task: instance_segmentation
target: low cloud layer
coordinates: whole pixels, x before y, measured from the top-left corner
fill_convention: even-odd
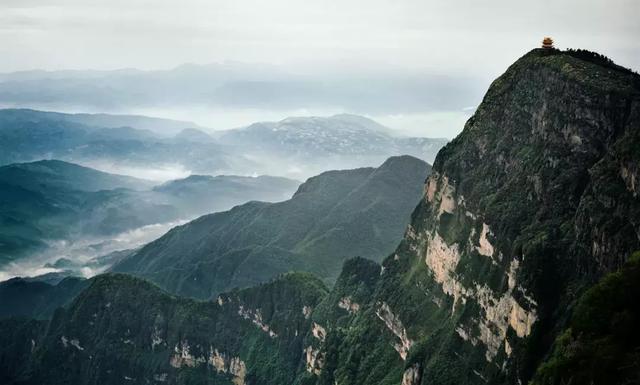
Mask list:
[[[87,278],[105,271],[110,266],[99,262],[97,258],[118,250],[134,249],[158,238],[174,227],[186,223],[186,220],[154,224],[145,226],[119,234],[113,237],[86,239],[74,242],[66,241],[51,242],[47,251],[40,254],[31,256],[5,265],[0,268],[0,282],[15,277],[30,277],[67,270],[72,270],[74,274],[83,276]],[[64,261],[64,263],[55,264],[58,261]]]

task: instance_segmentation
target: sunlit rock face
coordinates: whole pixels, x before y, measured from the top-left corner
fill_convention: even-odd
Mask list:
[[[169,363],[173,368],[178,369],[185,367],[192,368],[203,365],[209,365],[213,367],[217,373],[228,374],[232,375],[232,382],[236,385],[245,385],[246,367],[245,362],[238,357],[230,357],[229,354],[219,352],[217,348],[210,347],[210,352],[208,358],[203,355],[195,356],[190,353],[190,349],[189,342],[185,340],[177,344],[172,355]]]
[[[268,334],[271,338],[277,337],[277,334],[273,331],[269,325],[263,322],[262,314],[260,309],[253,310],[246,308],[241,304],[238,309],[238,314],[245,319],[249,320],[264,332]]]
[[[320,374],[324,365],[324,353],[320,349],[316,349],[311,346],[309,346],[304,349],[306,364],[306,370],[310,373],[312,373],[316,375]]]
[[[355,314],[356,313],[360,310],[360,306],[358,303],[354,302],[350,296],[349,296],[341,298],[338,304],[338,307],[345,310],[351,314]]]
[[[419,385],[420,383],[420,374],[419,370],[420,368],[419,364],[415,364],[405,370],[403,374],[401,385]]]
[[[486,264],[497,266],[501,258],[493,260],[496,250],[489,238],[494,238],[489,224],[476,220],[481,215],[473,213],[465,206],[467,200],[460,194],[456,194],[456,188],[445,174],[435,173],[427,180],[425,201],[433,207],[436,217],[432,219],[436,229],[420,234],[413,234],[410,241],[417,243],[411,249],[417,252],[421,249],[418,244],[424,245],[424,260],[432,279],[436,282],[443,293],[453,299],[451,312],[455,313],[457,305],[463,307],[468,303],[479,306],[481,310],[478,314],[457,325],[455,331],[464,340],[476,346],[480,341],[485,349],[485,359],[491,363],[502,348],[509,356],[511,352],[506,337],[510,327],[518,338],[524,338],[530,334],[537,317],[535,300],[528,296],[522,287],[517,288],[517,276],[520,263],[517,258],[512,259],[508,269],[504,271],[502,280],[507,282],[506,290],[498,293],[484,281],[485,277],[475,277],[472,284],[465,283],[466,269],[460,268],[461,260],[465,255],[475,255]],[[442,213],[458,215],[472,226],[467,239],[449,244],[440,234]],[[527,309],[523,308],[514,296],[514,291],[518,291],[526,302]],[[442,303],[441,299],[437,298],[436,303]],[[480,228],[479,235],[475,228]]]
[[[245,362],[238,357],[229,357],[228,354],[219,352],[218,349],[211,348],[208,363],[214,367],[218,373],[228,373],[233,376],[232,380],[235,385],[244,385],[245,381],[246,371],[247,371]]]
[[[401,321],[391,310],[388,304],[382,302],[376,311],[376,315],[383,321],[388,329],[397,337],[399,341],[394,342],[393,346],[403,360],[406,360],[408,352],[414,342],[408,338],[406,330]]]

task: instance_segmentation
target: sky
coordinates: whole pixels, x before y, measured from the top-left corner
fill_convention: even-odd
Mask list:
[[[97,0],[1,0],[0,9],[0,72],[28,70],[96,69],[105,70],[135,68],[146,70],[169,69],[185,63],[249,63],[282,68],[292,73],[371,74],[370,79],[385,79],[405,73],[416,73],[455,78],[464,77],[473,79],[474,87],[484,88],[511,63],[530,49],[539,46],[542,36],[553,36],[559,48],[587,48],[607,55],[623,66],[640,69],[640,0],[541,0],[533,1],[505,0],[343,0],[339,1],[261,0]],[[389,125],[414,130],[419,126],[440,124],[447,127],[437,132],[451,137],[472,111],[473,105],[460,105],[453,109],[418,112],[371,111],[369,115]],[[227,111],[218,116],[227,125],[239,124],[250,119],[277,118],[290,113],[333,113],[335,108],[291,106],[280,111]],[[217,117],[204,111],[200,119],[209,125],[216,122]],[[186,118],[191,112],[166,112],[167,117]],[[367,115],[367,111],[355,111]]]

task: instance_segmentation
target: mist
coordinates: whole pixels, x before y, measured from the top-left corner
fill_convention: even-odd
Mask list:
[[[105,271],[112,265],[108,262],[101,262],[99,258],[115,251],[132,250],[137,248],[160,237],[173,227],[186,223],[187,219],[147,225],[112,236],[86,238],[73,241],[68,240],[50,241],[47,250],[7,264],[0,267],[0,282],[15,277],[33,277],[51,273],[66,272],[72,275],[82,276],[87,278]]]
[[[350,113],[366,116],[383,123],[403,135],[452,138],[460,131],[462,122],[469,116],[468,107],[477,105],[490,79],[462,74],[446,75],[415,70],[395,72],[391,69],[380,68],[366,71],[355,71],[350,69],[309,71],[304,69],[296,70],[282,66],[234,63],[183,65],[170,70],[154,71],[41,71],[0,74],[0,105],[5,107],[28,108],[74,113],[94,113],[133,114],[188,121],[210,132],[241,127],[257,122],[278,121],[291,116],[328,116],[341,113]]]
[[[177,179],[183,179],[195,173],[188,169],[182,164],[169,164],[153,166],[146,166],[143,164],[123,164],[116,162],[105,160],[87,160],[78,162],[78,164],[108,173],[129,176],[154,182],[159,183]]]

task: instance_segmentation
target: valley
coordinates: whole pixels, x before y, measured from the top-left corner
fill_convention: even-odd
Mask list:
[[[581,50],[562,50],[551,47],[533,49],[514,62],[492,84],[460,135],[440,148],[432,164],[396,151],[431,151],[424,140],[390,140],[383,127],[358,117],[292,118],[276,123],[262,123],[220,134],[210,142],[197,131],[182,132],[181,137],[196,138],[194,148],[240,148],[269,160],[273,153],[288,160],[308,158],[330,167],[332,158],[346,156],[352,166],[365,159],[370,166],[325,170],[299,184],[281,177],[194,176],[158,185],[127,177],[106,174],[60,161],[40,161],[0,167],[0,180],[7,185],[4,226],[20,235],[45,233],[61,208],[80,214],[74,221],[84,231],[106,231],[141,218],[155,222],[175,219],[169,206],[181,214],[212,203],[214,197],[245,200],[229,208],[206,206],[212,212],[177,226],[140,248],[111,257],[111,270],[88,279],[50,276],[37,279],[15,278],[0,285],[0,382],[10,384],[86,384],[383,385],[636,383],[639,377],[638,252],[640,248],[640,202],[637,191],[640,139],[640,76],[597,53]],[[274,202],[257,201],[240,193],[273,194]],[[113,216],[105,216],[89,202],[96,201]],[[57,151],[65,154],[70,148],[62,140]],[[58,223],[51,229],[74,229]],[[119,212],[130,219],[118,222]],[[274,201],[286,190],[291,195]]]

